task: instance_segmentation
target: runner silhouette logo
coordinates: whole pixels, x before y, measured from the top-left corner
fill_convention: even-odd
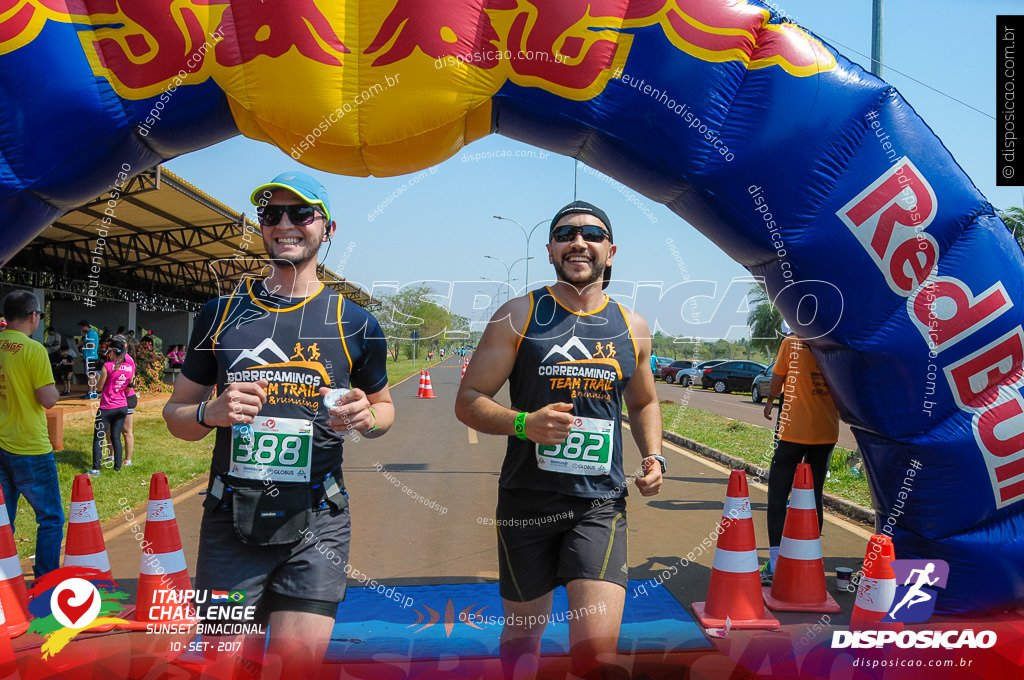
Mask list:
[[[921,623],[925,621],[933,614],[938,589],[946,587],[949,570],[948,563],[942,560],[893,560],[892,566],[897,584],[892,607],[883,618],[883,622]]]

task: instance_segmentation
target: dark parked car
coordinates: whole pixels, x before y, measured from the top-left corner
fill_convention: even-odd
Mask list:
[[[769,394],[769,387],[773,371],[774,362],[755,376],[751,386],[751,395],[753,403],[761,403],[765,397]]]
[[[672,360],[667,358],[659,357],[656,360],[656,367],[653,372],[655,380],[660,379],[664,379],[662,373],[663,369],[671,364]]]
[[[753,378],[767,367],[763,364],[751,361],[726,361],[716,366],[704,370],[701,379],[702,386],[706,389],[712,388],[719,393],[738,391],[745,391],[750,388]]]
[[[662,370],[662,376],[666,383],[677,383],[682,384],[685,388],[689,383],[689,378],[681,373],[683,370],[692,368],[698,363],[693,360],[679,360],[673,362]]]

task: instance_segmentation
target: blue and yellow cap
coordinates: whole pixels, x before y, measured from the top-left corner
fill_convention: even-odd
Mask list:
[[[269,182],[256,188],[251,195],[251,203],[256,206],[265,205],[269,196],[261,195],[266,191],[281,188],[290,190],[299,196],[309,204],[320,207],[324,213],[328,222],[331,220],[330,206],[328,192],[320,182],[305,173],[293,171],[288,171],[279,175]]]

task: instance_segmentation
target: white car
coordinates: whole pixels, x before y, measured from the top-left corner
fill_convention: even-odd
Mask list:
[[[679,372],[678,378],[684,387],[693,384],[701,387],[701,380],[703,372],[706,368],[711,368],[727,361],[725,358],[720,360],[711,360],[700,363],[693,367]]]

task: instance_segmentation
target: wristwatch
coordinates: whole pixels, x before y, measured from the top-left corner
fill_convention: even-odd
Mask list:
[[[208,425],[203,419],[205,408],[208,402],[204,401],[199,404],[196,415],[196,419],[199,424],[205,427],[212,429],[216,426]]]
[[[667,470],[666,458],[662,455],[658,454],[653,454],[645,457],[646,458],[652,458],[659,462],[661,466],[661,470],[662,474],[666,474]]]

